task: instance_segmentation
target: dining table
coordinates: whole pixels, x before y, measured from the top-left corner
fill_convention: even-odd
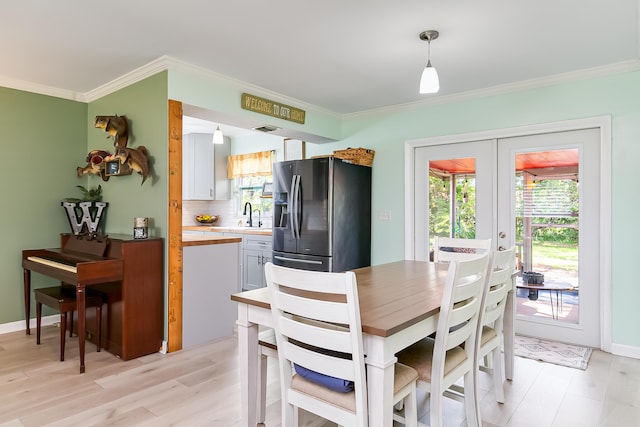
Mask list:
[[[389,427],[393,424],[393,399],[394,366],[397,360],[396,353],[436,331],[443,292],[447,278],[448,264],[408,260],[403,260],[352,270],[356,273],[367,375],[369,425]],[[237,303],[238,312],[237,331],[240,363],[241,415],[241,426],[256,426],[258,422],[258,404],[256,398],[260,381],[258,377],[259,349],[258,339],[260,327],[273,327],[268,288],[258,289],[232,294],[231,299]],[[506,379],[513,380],[513,364],[515,301],[515,275],[506,303],[504,322],[504,348]]]

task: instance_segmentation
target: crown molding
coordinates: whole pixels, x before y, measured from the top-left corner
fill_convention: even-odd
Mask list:
[[[65,90],[49,86],[38,84],[22,80],[14,79],[4,76],[0,76],[0,86],[2,87],[49,96],[83,102],[84,95],[81,93],[73,91]]]
[[[168,69],[168,64],[164,57],[160,57],[119,77],[84,94],[84,102],[91,102],[152,76]]]
[[[569,82],[636,71],[640,70],[640,60],[633,60],[597,67],[502,85],[455,94],[439,96],[423,100],[352,113],[340,114],[269,90],[256,85],[253,85],[165,55],[90,91],[84,93],[66,90],[16,79],[0,76],[0,86],[23,91],[88,103],[110,94],[166,70],[171,70],[196,74],[213,81],[222,82],[247,92],[316,112],[338,119],[362,118],[411,110],[432,106],[533,89]]]
[[[486,88],[454,94],[439,96],[424,100],[395,105],[353,113],[342,114],[342,119],[361,118],[417,109],[428,106],[432,106],[510,93],[550,86],[570,82],[631,72],[640,70],[640,60],[631,60],[613,64],[554,75]]]
[[[158,58],[113,80],[85,93],[68,91],[18,80],[0,77],[0,86],[46,95],[88,103],[96,100],[166,70],[170,70],[195,74],[212,81],[223,82],[240,90],[302,108],[308,111],[314,111],[338,119],[342,118],[340,114],[276,92],[214,72],[198,66],[165,55]]]

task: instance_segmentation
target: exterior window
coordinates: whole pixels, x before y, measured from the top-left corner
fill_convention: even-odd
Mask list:
[[[272,211],[272,199],[269,197],[263,197],[262,193],[264,184],[272,182],[272,176],[250,176],[246,177],[236,178],[236,188],[238,188],[237,196],[238,210],[238,214],[243,214],[245,203],[249,202],[252,206],[252,209],[260,209],[262,217],[271,217]]]

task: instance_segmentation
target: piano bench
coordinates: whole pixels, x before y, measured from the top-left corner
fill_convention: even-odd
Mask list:
[[[73,312],[77,310],[76,295],[76,287],[72,285],[62,285],[53,287],[34,289],[34,296],[36,303],[36,313],[37,343],[39,346],[41,335],[41,317],[43,304],[60,312],[60,361],[64,361],[65,339],[67,324],[67,315],[71,314],[70,335],[72,337],[73,325]],[[86,307],[96,307],[96,324],[98,333],[97,348],[98,353],[101,349],[101,339],[102,319],[101,309],[103,302],[102,294],[85,287],[86,293],[85,299],[86,303]]]

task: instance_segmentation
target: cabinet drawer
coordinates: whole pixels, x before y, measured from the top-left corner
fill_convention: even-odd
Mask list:
[[[270,251],[272,248],[272,240],[271,236],[261,236],[245,235],[243,239],[243,249],[260,250],[265,250]]]

